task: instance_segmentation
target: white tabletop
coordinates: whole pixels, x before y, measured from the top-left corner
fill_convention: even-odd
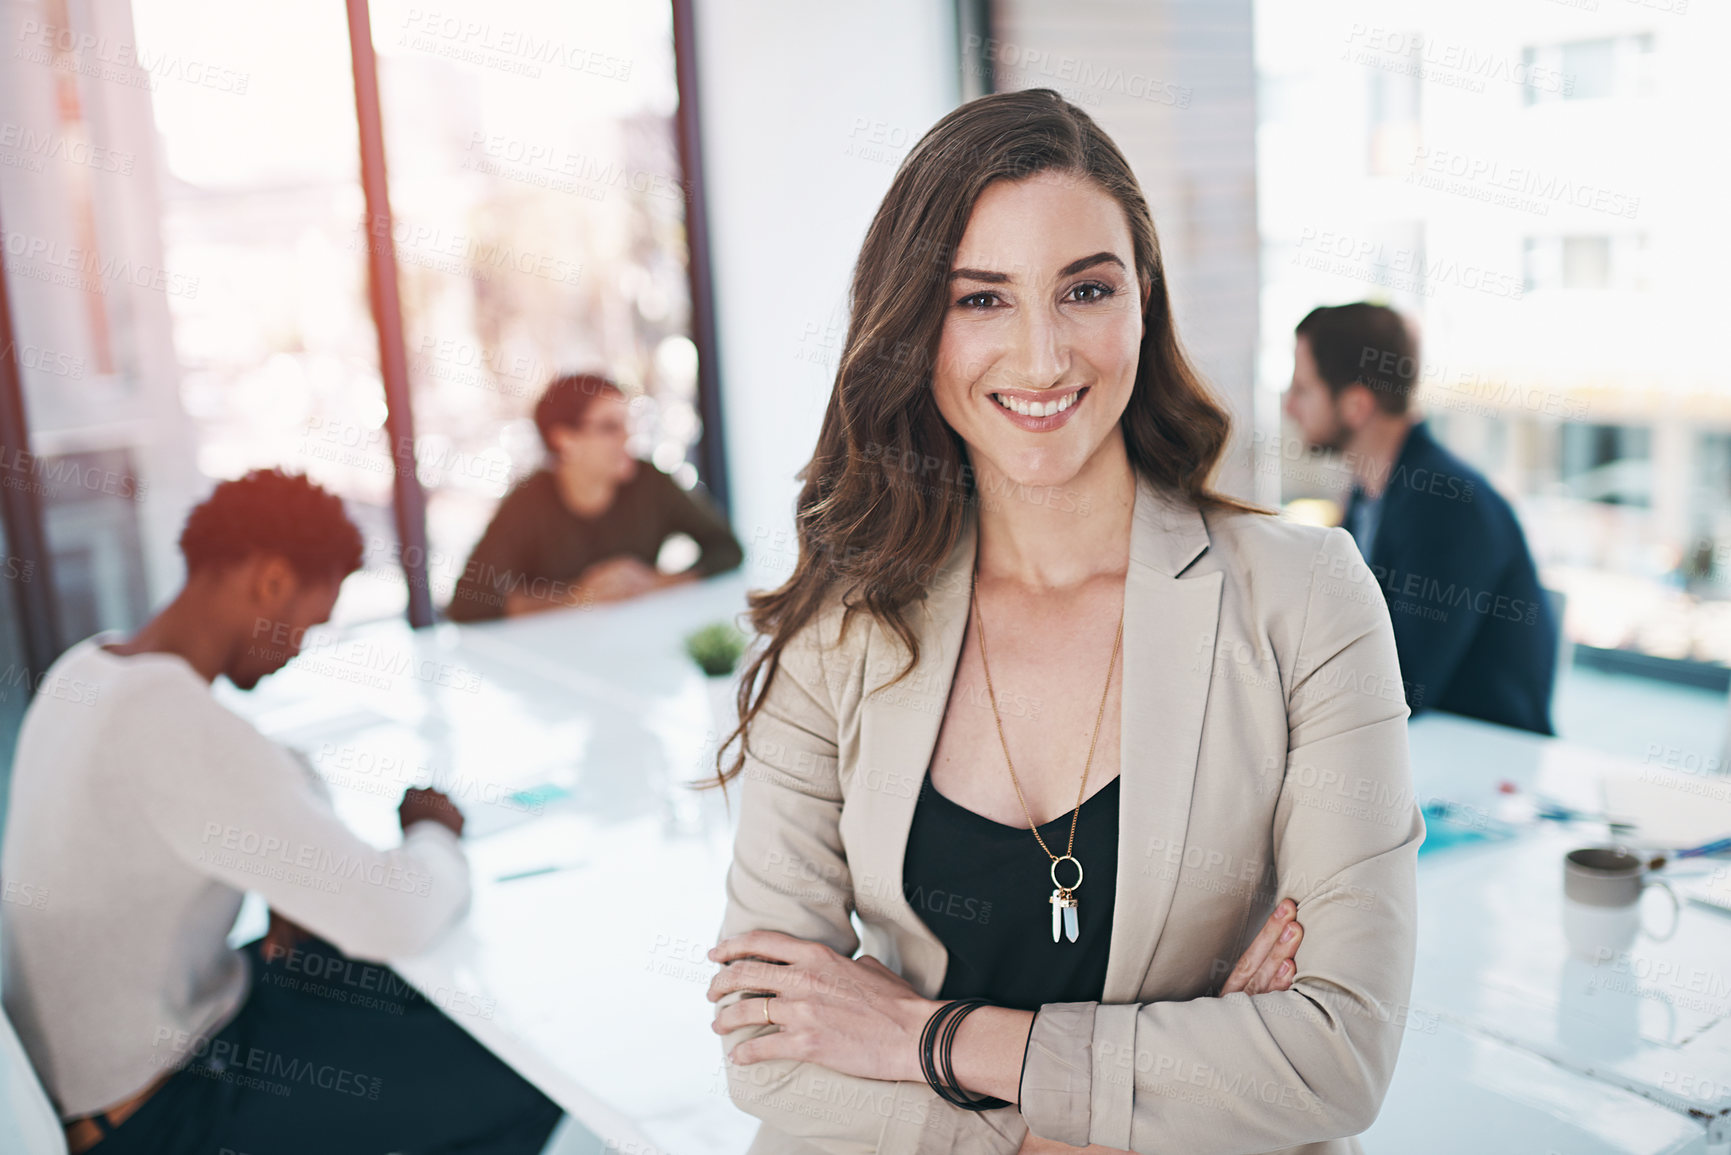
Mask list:
[[[615,606],[416,632],[395,621],[348,631],[246,694],[227,688],[224,698],[270,735],[305,753],[332,784],[340,814],[382,846],[397,840],[395,805],[404,784],[448,784],[471,822],[465,840],[476,878],[475,906],[465,923],[429,953],[393,964],[464,1026],[606,1141],[623,1149],[702,1155],[743,1151],[756,1124],[729,1102],[703,989],[714,969],[703,957],[720,924],[732,826],[720,796],[686,788],[712,767],[715,729],[706,683],[680,647],[690,629],[743,611],[747,581],[735,574]],[[1529,824],[1504,839],[1429,848],[1420,858],[1420,956],[1401,1061],[1383,1113],[1365,1141],[1367,1152],[1547,1150],[1650,1154],[1705,1151],[1705,1114],[1731,1107],[1731,917],[1688,905],[1673,942],[1639,942],[1621,969],[1569,961],[1560,936],[1560,856],[1566,848],[1602,841],[1603,828]],[[1620,761],[1555,740],[1448,716],[1423,714],[1410,727],[1418,799],[1446,799],[1490,830],[1521,814],[1500,783],[1588,810],[1597,806],[1596,779]],[[537,787],[539,812],[512,794]]]
[[[1731,1098],[1731,915],[1684,902],[1674,933],[1663,943],[1643,935],[1628,952],[1598,965],[1570,956],[1562,931],[1562,857],[1569,849],[1617,841],[1602,823],[1534,821],[1523,808],[1523,798],[1533,793],[1587,812],[1600,809],[1599,776],[1627,765],[1621,760],[1561,741],[1459,718],[1426,714],[1409,727],[1416,790],[1422,802],[1441,798],[1465,804],[1465,822],[1480,820],[1487,829],[1513,828],[1513,835],[1421,853],[1419,877],[1419,950],[1411,1003],[1411,1022],[1424,1029],[1440,1022],[1479,1039],[1501,1042],[1584,1080],[1614,1103],[1616,1087],[1679,1116],[1701,1132],[1715,1115],[1723,1128]],[[1667,897],[1649,889],[1643,900],[1644,924],[1662,935],[1673,925]],[[1717,868],[1706,860],[1671,864],[1665,873],[1684,876]],[[1413,1077],[1404,1050],[1396,1082]],[[1577,1109],[1559,1103],[1558,1120],[1578,1118]],[[1514,797],[1498,790],[1504,781],[1519,788]],[[1432,832],[1442,842],[1446,823],[1433,823]]]
[[[1662,943],[1643,937],[1619,957],[1597,964],[1570,955],[1562,931],[1562,856],[1570,849],[1603,841],[1573,829],[1543,829],[1505,846],[1456,848],[1429,861],[1419,877],[1421,943],[1412,1003],[1606,1083],[1625,1087],[1678,1111],[1731,1109],[1731,1053],[1715,1030],[1731,1012],[1731,917],[1690,904],[1684,905],[1676,934]],[[1649,891],[1642,906],[1647,925],[1664,933],[1673,918],[1666,896]]]
[[[716,732],[706,681],[680,645],[688,631],[744,611],[746,582],[735,574],[662,592],[622,605],[417,632],[398,622],[377,623],[309,644],[303,657],[247,695],[227,687],[223,699],[274,738],[305,753],[332,785],[338,812],[364,836],[384,846],[399,839],[394,808],[405,784],[447,783],[469,819],[465,841],[475,880],[473,908],[463,924],[423,956],[393,960],[393,967],[493,1051],[562,1105],[612,1149],[693,1155],[744,1151],[757,1124],[729,1101],[705,986],[715,969],[704,957],[721,923],[732,827],[721,795],[687,788],[712,767]],[[550,785],[563,794],[539,805],[511,798],[516,791]],[[237,940],[261,930],[256,907]]]
[[[1699,1123],[1629,1092],[1603,1086],[1524,1050],[1421,1014],[1404,1038],[1395,1076],[1375,1124],[1360,1138],[1367,1155],[1505,1155],[1706,1155],[1705,1132]]]

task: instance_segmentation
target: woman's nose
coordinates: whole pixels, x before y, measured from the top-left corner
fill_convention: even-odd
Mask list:
[[[1027,387],[1043,387],[1056,381],[1067,367],[1067,342],[1062,321],[1051,309],[1023,309],[1016,326],[1015,345],[1010,367],[1020,376]]]

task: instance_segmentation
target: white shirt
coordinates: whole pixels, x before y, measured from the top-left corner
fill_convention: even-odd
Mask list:
[[[257,891],[277,911],[356,957],[382,961],[424,949],[466,910],[470,893],[467,864],[455,835],[435,822],[416,822],[397,849],[381,851],[360,840],[336,815],[314,770],[215,701],[208,683],[178,655],[116,655],[99,648],[119,635],[102,634],[75,645],[46,674],[24,718],[14,763],[0,870],[10,900],[0,905],[0,995],[39,1076],[65,1119],[100,1110],[128,1098],[185,1061],[236,1014],[250,984],[247,958],[226,945],[245,891]]]

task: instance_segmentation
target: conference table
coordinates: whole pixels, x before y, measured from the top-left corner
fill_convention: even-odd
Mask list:
[[[1367,1152],[1439,1151],[1724,1154],[1731,1140],[1731,915],[1685,901],[1672,935],[1662,942],[1643,936],[1625,953],[1597,965],[1569,954],[1562,930],[1562,856],[1572,848],[1615,843],[1603,822],[1535,820],[1523,815],[1535,798],[1573,811],[1602,812],[1600,780],[1627,765],[1625,760],[1558,740],[1444,714],[1424,713],[1408,725],[1415,791],[1421,804],[1447,813],[1431,819],[1418,870],[1419,952],[1400,1060],[1380,1117],[1363,1139]],[[1670,927],[1670,905],[1652,889],[1643,898],[1644,922],[1662,933]],[[1709,858],[1666,868],[1676,878],[1724,868]]]
[[[297,660],[249,693],[222,684],[224,702],[309,762],[328,783],[340,815],[375,845],[397,841],[395,806],[405,785],[440,785],[464,810],[475,897],[466,918],[431,950],[391,964],[482,1043],[565,1107],[607,1150],[684,1155],[743,1152],[757,1123],[732,1105],[704,990],[715,968],[704,958],[720,924],[733,818],[723,794],[690,785],[713,772],[719,718],[708,681],[683,650],[683,638],[702,625],[740,618],[749,582],[736,572],[623,603],[473,625],[379,622],[313,634]],[[1369,1154],[1441,1151],[1726,1155],[1731,1141],[1731,915],[1686,903],[1675,935],[1598,966],[1569,957],[1561,933],[1561,856],[1569,848],[1606,842],[1604,825],[1520,818],[1520,799],[1533,795],[1595,811],[1598,778],[1619,760],[1571,744],[1447,715],[1423,714],[1409,727],[1417,799],[1449,808],[1419,860],[1419,957],[1410,1005],[1392,1009],[1405,1025],[1400,1062],[1381,1115],[1362,1141]],[[238,942],[262,930],[263,909],[251,900],[233,934]]]
[[[438,946],[418,956],[391,960],[394,969],[485,1045],[576,1117],[606,1148],[635,1155],[741,1153],[757,1123],[731,1104],[705,989],[715,969],[705,958],[722,918],[732,825],[724,797],[688,785],[713,770],[717,726],[705,677],[683,651],[682,638],[702,626],[743,612],[748,581],[735,573],[659,592],[627,603],[461,626],[445,623],[416,631],[395,620],[309,636],[300,658],[247,694],[229,688],[224,700],[272,738],[305,756],[331,787],[338,813],[367,840],[386,847],[399,839],[394,807],[406,785],[439,785],[464,812],[474,891],[470,913]],[[262,929],[262,910],[245,910],[232,938],[242,941]]]

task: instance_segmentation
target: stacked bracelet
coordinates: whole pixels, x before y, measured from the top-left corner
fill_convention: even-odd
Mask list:
[[[976,1008],[989,1004],[983,999],[967,999],[947,1002],[930,1016],[922,1031],[919,1047],[922,1072],[929,1086],[944,1101],[963,1109],[977,1112],[1011,1106],[1007,1101],[990,1096],[970,1097],[956,1082],[951,1061],[953,1041],[962,1020]]]

